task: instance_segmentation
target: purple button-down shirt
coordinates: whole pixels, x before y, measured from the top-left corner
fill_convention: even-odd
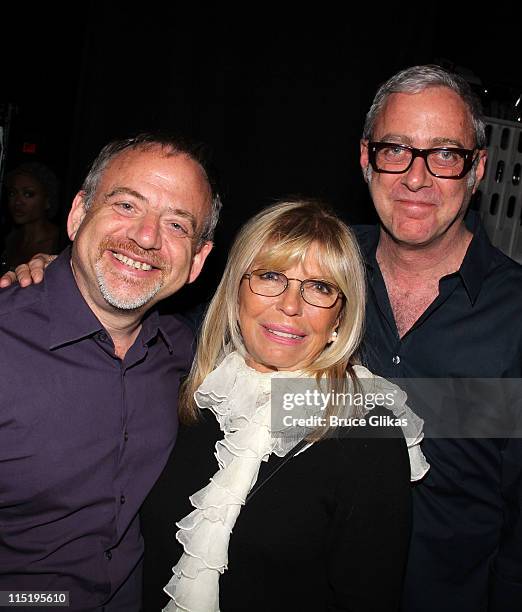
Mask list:
[[[188,369],[192,353],[191,331],[174,316],[161,317],[154,310],[145,317],[141,331],[122,362],[115,354],[112,340],[82,298],[69,265],[70,253],[67,249],[49,268],[43,283],[22,290],[17,286],[0,292],[0,590],[70,590],[71,608],[90,609],[104,604],[128,576],[144,552],[137,514],[139,507],[165,465],[177,434],[177,397],[180,378]]]

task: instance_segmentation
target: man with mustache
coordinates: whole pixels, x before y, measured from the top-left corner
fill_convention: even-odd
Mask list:
[[[470,199],[484,173],[486,157],[484,124],[479,105],[465,80],[436,66],[416,66],[397,73],[380,88],[366,117],[360,148],[360,161],[381,225],[359,229],[360,242],[367,259],[369,290],[364,356],[369,368],[387,378],[425,379],[442,378],[520,378],[522,374],[522,329],[519,322],[522,299],[522,268],[491,245],[476,215],[468,211]],[[506,612],[522,610],[522,446],[519,439],[470,439],[473,434],[445,439],[430,438],[430,415],[410,398],[411,407],[426,420],[426,437],[422,448],[431,466],[428,476],[413,490],[414,512],[413,531],[402,608],[403,612]],[[449,422],[456,416],[448,402],[441,419]],[[501,412],[501,397],[488,408],[490,416]],[[421,398],[429,404],[434,398]]]
[[[192,333],[175,316],[161,317],[153,306],[197,278],[210,251],[220,205],[197,149],[180,141],[148,134],[108,144],[98,156],[74,201],[68,219],[68,232],[73,244],[48,269],[44,283],[22,290],[17,285],[0,292],[0,368],[4,383],[0,400],[0,591],[69,592],[70,609],[131,612],[140,610],[142,541],[137,510],[163,468],[174,443],[177,429],[177,397],[180,378],[191,364]]]

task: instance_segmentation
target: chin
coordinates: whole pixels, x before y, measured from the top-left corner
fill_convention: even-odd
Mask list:
[[[150,308],[152,305],[151,300],[142,296],[131,297],[127,296],[122,297],[112,294],[102,294],[104,299],[109,305],[118,310],[125,310],[127,311],[138,310],[146,306]]]
[[[297,362],[294,360],[272,360],[272,364],[270,367],[274,369],[286,371],[290,371],[299,370],[303,368],[303,362]]]
[[[404,245],[417,246],[424,246],[430,244],[433,240],[435,236],[423,234],[415,234],[397,233],[393,235],[394,240],[399,243]]]
[[[250,361],[249,365],[255,370],[263,372],[270,372],[283,370],[284,371],[299,370],[301,365],[292,360],[269,358],[264,358],[259,355],[257,359],[252,359],[251,357],[247,359],[247,363]]]
[[[99,285],[100,291],[105,301],[112,306],[120,310],[136,310],[146,306],[149,308],[159,300],[156,297],[160,287],[154,286],[147,288],[143,288],[139,291],[134,291],[124,290],[120,287],[114,288],[99,280]]]
[[[392,224],[391,229],[388,231],[395,241],[406,244],[421,246],[430,243],[436,236],[436,232],[432,226],[417,222],[402,222],[399,224]]]

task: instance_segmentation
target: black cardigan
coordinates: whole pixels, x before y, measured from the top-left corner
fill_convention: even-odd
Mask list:
[[[258,491],[241,511],[230,538],[228,570],[220,577],[220,608],[222,612],[270,612],[309,611],[392,612],[398,609],[410,531],[410,494],[408,453],[403,438],[389,437],[391,429],[354,427],[347,435],[319,442],[291,459]],[[222,437],[215,418],[205,409],[201,423],[192,427],[182,427],[168,464],[144,504],[141,512],[142,530],[145,540],[144,581],[144,612],[159,612],[170,599],[163,591],[182,552],[182,548],[175,539],[175,522],[193,510],[187,497],[206,485],[218,467],[213,453],[216,440]],[[282,459],[272,455],[267,463],[262,463],[258,482]]]

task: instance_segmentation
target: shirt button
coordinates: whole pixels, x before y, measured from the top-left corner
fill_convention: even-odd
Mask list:
[[[126,499],[124,495],[121,495],[120,499],[120,503],[123,504],[125,503]]]
[[[392,362],[396,365],[400,364],[401,358],[397,355],[392,358]]]
[[[127,442],[129,437],[128,433],[126,430],[124,433],[124,441]]]
[[[112,553],[109,549],[108,551],[105,551],[105,557],[107,560],[111,560],[112,558]]]
[[[108,337],[106,333],[104,332],[100,332],[98,335],[98,339],[103,342],[106,342],[108,339]]]

